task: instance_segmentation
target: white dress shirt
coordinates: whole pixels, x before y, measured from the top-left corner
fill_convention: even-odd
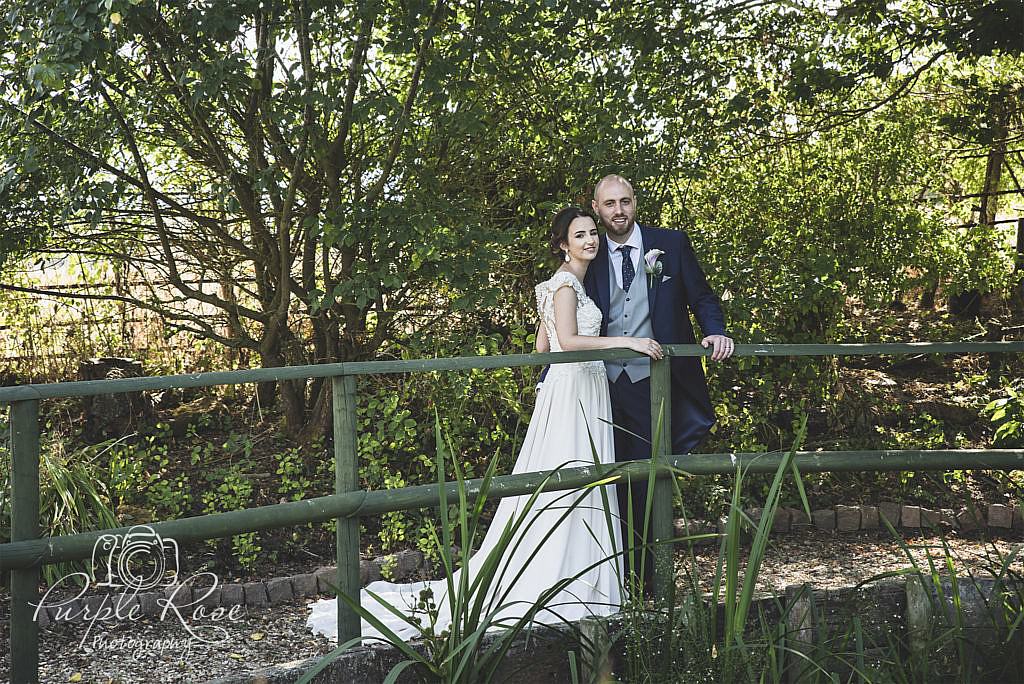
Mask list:
[[[642,251],[643,247],[642,242],[641,232],[638,225],[634,222],[632,230],[627,240],[622,245],[608,238],[609,255],[613,272],[617,283],[620,289],[623,287],[622,276],[622,262],[623,254],[620,248],[623,246],[631,246],[633,249],[630,254],[633,264],[635,273],[639,276],[641,271],[640,265],[642,256]]]

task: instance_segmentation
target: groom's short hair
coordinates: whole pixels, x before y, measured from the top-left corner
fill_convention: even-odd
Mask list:
[[[600,179],[597,183],[594,188],[593,194],[595,198],[600,190],[605,184],[613,182],[618,182],[628,187],[631,193],[634,192],[633,187],[629,180],[618,174],[608,174]]]

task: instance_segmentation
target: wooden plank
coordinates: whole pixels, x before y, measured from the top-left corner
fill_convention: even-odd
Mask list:
[[[38,414],[39,406],[37,401],[24,401],[13,404],[10,411],[12,472],[11,493],[11,539],[15,542],[23,540],[38,541],[40,532],[39,463],[40,454]],[[40,571],[38,565],[11,571],[11,603],[10,632],[11,682],[38,682],[39,650],[39,626],[34,618],[35,608],[32,604],[38,604]]]
[[[335,495],[346,495],[358,490],[358,445],[356,412],[357,408],[356,379],[352,375],[332,378],[333,427],[335,466]],[[337,590],[338,643],[343,643],[360,635],[361,621],[359,616],[340,596],[341,592],[358,601],[361,587],[359,570],[360,562],[359,516],[336,517],[336,544]]]
[[[616,349],[538,354],[508,355],[336,363],[162,376],[23,385],[11,387],[0,387],[0,404],[24,400],[161,390],[330,377],[345,375],[362,375],[453,370],[490,369],[510,367],[541,366],[549,364],[636,357],[641,355],[631,350]]]
[[[159,534],[182,542],[228,537],[238,534],[329,520],[333,518],[368,515],[436,506],[439,500],[437,484],[429,484],[392,490],[357,491],[278,504],[154,523],[152,527]],[[1014,450],[904,450],[797,452],[795,461],[801,472],[880,471],[892,470],[935,471],[971,469],[1002,470],[1024,470],[1024,449]],[[529,494],[542,484],[550,491],[574,489],[615,474],[641,481],[648,476],[650,461],[646,459],[623,464],[596,473],[592,467],[567,468],[554,471],[499,476],[493,479],[488,498]],[[22,568],[34,564],[89,558],[96,540],[105,533],[126,534],[126,527],[66,536],[0,544],[0,570]],[[783,456],[780,452],[754,453],[685,454],[667,457],[668,466],[695,475],[732,474],[738,464],[749,472],[775,473]],[[457,503],[459,498],[455,483],[448,483],[445,492],[446,502]],[[481,479],[466,481],[469,499],[473,500],[478,495]],[[666,467],[657,474],[666,478],[673,472]]]
[[[273,381],[331,377],[342,375],[362,375],[537,366],[593,360],[610,360],[643,356],[626,348],[605,350],[407,360],[352,362],[163,376],[27,385],[0,388],[0,404],[24,400],[200,387]],[[807,356],[896,355],[934,353],[1024,353],[1024,342],[1009,341],[1005,342],[937,342],[858,344],[738,344],[733,356]],[[708,356],[712,351],[696,345],[665,345],[666,353],[673,356]]]

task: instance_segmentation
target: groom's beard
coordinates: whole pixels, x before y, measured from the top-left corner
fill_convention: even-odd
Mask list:
[[[612,217],[612,220],[606,222],[602,217],[602,223],[609,234],[617,238],[625,238],[632,232],[634,221],[630,220],[629,216],[625,216],[626,222],[621,225],[614,223],[614,219],[620,217]]]

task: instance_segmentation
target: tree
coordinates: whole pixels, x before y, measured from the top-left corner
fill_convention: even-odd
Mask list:
[[[498,68],[481,59],[487,35],[498,31],[501,17],[480,12],[471,17],[445,3],[368,3],[350,8],[327,2],[232,2],[209,7],[133,2],[45,2],[11,9],[7,26],[16,57],[4,77],[7,122],[27,129],[17,138],[29,162],[39,154],[56,167],[78,166],[78,172],[62,178],[23,165],[19,181],[55,201],[48,214],[60,249],[94,252],[129,264],[142,278],[166,280],[172,287],[128,298],[182,330],[256,353],[264,366],[365,358],[397,327],[424,325],[415,307],[439,291],[463,308],[495,299],[494,287],[481,277],[503,235],[488,232],[488,218],[471,212],[487,202],[433,202],[434,197],[486,191],[465,176],[457,161],[484,125],[473,105],[480,95],[468,74]],[[281,383],[285,414],[291,428],[325,423],[327,393],[321,384]],[[196,312],[197,303],[215,314],[213,320]],[[462,32],[465,20],[481,27],[477,32]]]
[[[619,171],[633,178],[642,192],[644,216],[654,219],[675,206],[689,185],[714,185],[721,160],[759,153],[857,120],[847,108],[852,90],[894,73],[901,23],[881,24],[870,16],[855,25],[815,1],[783,5],[744,1],[715,5],[658,0],[626,7],[573,0],[556,9],[543,0],[507,4],[447,0],[335,2],[324,0],[235,0],[213,4],[159,3],[154,0],[44,0],[29,4],[2,0],[8,60],[0,73],[0,125],[7,134],[0,218],[10,235],[44,254],[83,253],[109,259],[152,284],[148,291],[103,294],[156,312],[175,328],[248,353],[263,367],[369,358],[384,346],[457,317],[483,316],[499,328],[508,311],[528,310],[549,214],[562,203],[586,201],[589,185],[604,172]],[[289,428],[319,431],[326,423],[329,394],[322,382],[260,387],[264,404],[279,393]],[[905,92],[902,79],[882,101]],[[874,102],[858,106],[859,116],[878,108]],[[795,115],[806,123],[779,126]]]
[[[147,0],[45,1],[29,5],[9,3],[5,28],[11,58],[2,76],[4,122],[23,159],[16,181],[26,197],[43,197],[51,250],[96,254],[125,264],[141,278],[168,282],[143,294],[110,294],[157,313],[176,328],[255,354],[264,366],[367,358],[397,331],[421,330],[439,317],[497,302],[500,283],[489,273],[497,258],[514,267],[524,248],[507,250],[527,236],[530,268],[552,206],[578,196],[604,170],[624,170],[648,185],[652,206],[662,205],[679,161],[680,127],[686,122],[705,140],[727,71],[699,43],[715,31],[693,7],[658,2],[628,15],[576,1],[558,12],[539,0],[517,4],[373,1],[349,5],[315,0],[237,1],[207,5],[157,3]],[[318,428],[326,422],[328,393],[322,384],[282,383],[279,388],[289,426]],[[664,97],[650,95],[652,73],[674,68],[664,57],[683,49],[699,55],[683,73],[667,72]],[[7,223],[35,224],[5,204]],[[680,38],[673,46],[656,39],[660,31]],[[661,134],[648,129],[658,119],[667,122]]]

